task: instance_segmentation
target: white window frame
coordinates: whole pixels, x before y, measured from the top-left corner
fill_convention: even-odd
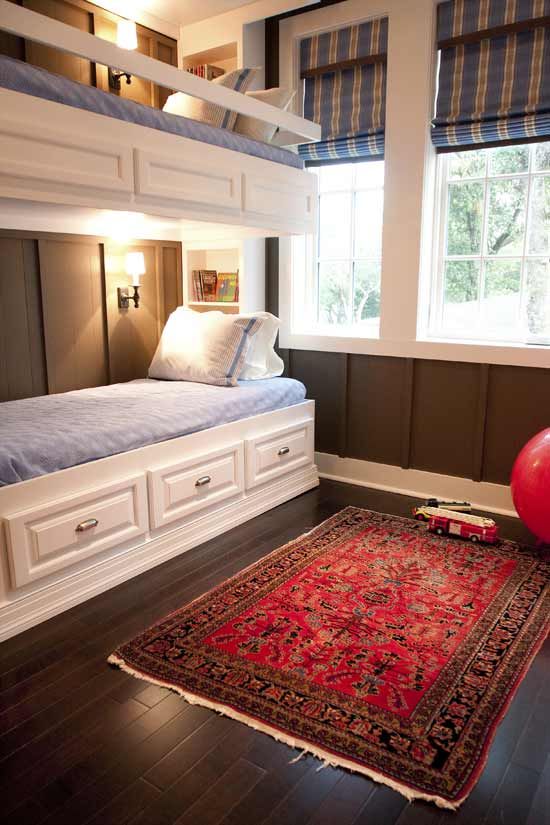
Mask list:
[[[446,255],[446,249],[448,222],[448,199],[449,185],[460,183],[461,179],[449,180],[448,171],[452,153],[443,153],[438,156],[436,186],[437,219],[434,223],[434,276],[432,280],[429,311],[428,336],[438,339],[445,338],[449,340],[475,340],[475,338],[466,339],[456,331],[445,329],[443,321],[445,264],[449,260],[477,260],[480,264],[480,275],[478,305],[482,303],[484,283],[484,263],[488,260],[521,260],[521,277],[520,312],[523,308],[524,271],[527,261],[548,260],[549,255],[529,253],[528,248],[531,215],[529,209],[533,182],[540,178],[550,178],[550,170],[534,170],[533,165],[533,150],[529,149],[529,162],[527,171],[497,175],[491,175],[487,164],[485,175],[464,179],[464,183],[483,183],[483,222],[479,254],[465,255]],[[526,191],[525,229],[521,255],[502,255],[490,256],[485,253],[488,229],[489,210],[488,205],[489,185],[491,181],[516,179],[521,178],[527,180]],[[529,341],[518,336],[516,339],[504,340],[503,345],[530,345],[538,343],[534,338]],[[498,336],[488,336],[483,339],[488,345],[499,343]],[[530,148],[536,144],[529,144]]]
[[[352,194],[352,202],[349,245],[350,257],[333,257],[321,258],[319,251],[319,232],[304,238],[297,238],[295,243],[291,243],[291,257],[297,253],[297,246],[303,247],[298,254],[301,259],[298,267],[304,272],[302,292],[298,284],[293,303],[294,311],[298,310],[297,315],[293,318],[295,326],[308,330],[313,334],[331,334],[335,327],[317,321],[319,312],[319,287],[318,266],[323,263],[344,262],[349,263],[351,275],[351,308],[353,312],[354,290],[354,268],[357,263],[380,263],[381,259],[373,256],[362,257],[354,255],[355,249],[355,207],[357,194],[373,191],[371,187],[355,185],[355,169],[352,188],[332,189],[317,193],[317,225],[319,225],[321,196],[324,195]],[[352,323],[336,328],[341,332],[360,337],[378,338],[379,334],[379,323],[366,322]],[[297,267],[293,259],[291,265],[293,274]]]
[[[437,0],[349,0],[289,18],[280,22],[280,84],[299,90],[299,42],[300,38],[385,15],[390,19],[387,67],[384,201],[381,283],[381,317],[379,338],[352,336],[339,329],[321,330],[306,329],[304,322],[305,297],[291,277],[291,241],[287,238],[280,240],[280,282],[279,309],[282,322],[279,344],[284,348],[422,358],[479,363],[550,367],[550,348],[536,345],[506,344],[440,339],[428,334],[428,311],[435,252],[433,247],[437,220],[436,197],[436,153],[431,143],[429,123],[432,117],[437,61],[434,47]],[[293,107],[300,114],[300,97],[297,93]]]

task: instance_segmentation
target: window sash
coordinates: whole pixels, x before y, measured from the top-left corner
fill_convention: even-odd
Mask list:
[[[450,178],[449,173],[452,154],[439,154],[436,181],[438,193],[435,205],[436,219],[434,229],[434,264],[428,316],[428,335],[433,338],[460,341],[475,341],[488,344],[496,342],[515,344],[525,342],[527,337],[536,343],[536,337],[529,336],[522,326],[522,320],[525,307],[526,275],[527,263],[534,261],[549,262],[550,254],[530,253],[528,249],[533,211],[531,203],[534,180],[550,177],[550,170],[536,170],[534,166],[535,148],[529,147],[528,170],[515,173],[495,174],[490,171],[490,152],[488,148],[485,169],[485,175],[465,178]],[[490,211],[489,206],[489,187],[491,182],[511,179],[523,179],[527,181],[525,200],[524,229],[521,254],[500,255],[486,253]],[[482,312],[487,262],[506,261],[520,261],[519,319],[514,332],[506,337],[482,328],[483,323]],[[483,183],[482,228],[479,253],[465,254],[447,254],[450,186],[463,183]],[[474,261],[479,263],[479,272],[476,320],[470,336],[466,330],[454,329],[444,323],[446,263],[454,261]]]
[[[370,321],[354,321],[355,272],[357,264],[370,263],[381,264],[381,256],[365,256],[355,255],[356,229],[356,209],[357,195],[383,191],[383,186],[373,185],[357,184],[357,177],[354,169],[350,187],[319,190],[318,195],[318,215],[317,232],[312,237],[313,255],[309,275],[309,294],[313,297],[314,315],[309,324],[317,329],[328,327],[339,329],[340,325],[325,325],[320,319],[321,314],[320,297],[320,270],[322,264],[339,263],[346,265],[350,272],[349,304],[347,308],[348,322],[344,327],[347,331],[360,330],[363,336]],[[320,248],[321,237],[320,228],[321,200],[326,195],[330,196],[337,195],[351,196],[350,223],[347,248],[349,255],[320,255]],[[372,319],[371,328],[375,325],[379,326],[379,320]],[[311,168],[319,168],[319,178],[322,173],[319,166]]]

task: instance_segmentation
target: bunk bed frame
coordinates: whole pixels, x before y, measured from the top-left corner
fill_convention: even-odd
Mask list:
[[[16,634],[318,485],[318,476],[314,461],[314,401],[304,402],[0,488],[0,641]],[[316,177],[304,171],[233,151],[1,88],[0,93],[0,197],[21,201],[138,211],[197,221],[253,228],[266,235],[310,232],[315,224]],[[0,29],[60,49],[275,124],[286,144],[320,139],[320,126],[159,62],[7,2],[0,0]]]
[[[311,232],[315,226],[316,178],[307,172],[228,149],[65,105],[7,89],[0,88],[0,197],[23,200],[145,212],[176,218],[255,227],[270,235]],[[0,0],[0,28],[7,32],[150,80],[154,83],[274,124],[279,128],[280,146],[321,139],[319,125],[141,54],[121,49],[112,43],[22,7]]]

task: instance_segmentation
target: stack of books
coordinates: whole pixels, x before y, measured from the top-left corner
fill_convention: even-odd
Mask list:
[[[208,80],[212,80],[226,73],[222,68],[208,64],[203,64],[187,68],[187,71],[197,76]]]
[[[239,298],[239,282],[238,271],[226,273],[219,273],[215,270],[192,270],[193,297],[196,302],[238,302]]]

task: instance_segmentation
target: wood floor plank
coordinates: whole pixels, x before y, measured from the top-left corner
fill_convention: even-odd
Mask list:
[[[539,783],[534,794],[526,825],[550,825],[550,755],[548,755],[546,761],[545,766],[540,776]]]
[[[140,778],[128,788],[117,796],[110,804],[100,810],[98,814],[89,821],[89,825],[124,825],[129,822],[156,799],[160,795],[160,791],[145,780]]]
[[[195,825],[199,823],[203,825],[219,825],[226,811],[231,811],[258,783],[265,774],[260,767],[242,758],[236,760],[204,794],[180,817],[176,820],[175,825]]]
[[[322,765],[318,762],[312,766],[298,783],[277,806],[273,809],[271,813],[264,821],[266,825],[301,825],[316,814],[330,792],[342,776],[342,771],[328,767],[319,770]]]
[[[353,824],[354,825],[373,825],[373,823],[383,822],[386,825],[395,825],[399,817],[408,804],[406,799],[402,796],[388,787],[382,785],[378,785],[373,793],[369,798]]]
[[[247,750],[257,733],[248,727],[228,719],[223,719],[225,731],[219,744],[214,744],[206,754],[201,758],[154,802],[137,817],[131,821],[131,825],[172,825],[196,803],[201,797],[240,757],[245,755]]]
[[[375,789],[375,784],[365,777],[355,774],[344,774],[339,780],[325,799],[322,806],[308,822],[308,825],[352,825]]]
[[[247,822],[254,823],[263,822],[271,812],[292,790],[313,765],[319,766],[313,758],[304,758],[293,764],[291,760],[297,755],[295,751],[267,737],[262,737],[259,741],[255,741],[247,754],[247,760],[259,765],[264,771],[264,776],[244,798],[230,811],[226,813],[219,825],[242,825]]]
[[[162,702],[126,729],[126,735],[122,741],[113,739],[104,747],[60,777],[54,785],[68,789],[68,798],[61,807],[54,806],[45,822],[58,825],[83,825],[109,804],[121,793],[125,791],[152,766],[189,734],[195,724],[202,724],[202,718],[196,723],[193,717],[193,708],[188,706],[179,709],[174,704],[170,715],[160,714],[165,702]],[[45,790],[50,793],[56,789],[51,787]],[[159,727],[153,732],[153,728],[160,723]]]
[[[525,825],[531,809],[534,795],[539,785],[541,775],[533,770],[511,763],[503,779],[499,789],[487,814],[482,820],[483,825]]]

